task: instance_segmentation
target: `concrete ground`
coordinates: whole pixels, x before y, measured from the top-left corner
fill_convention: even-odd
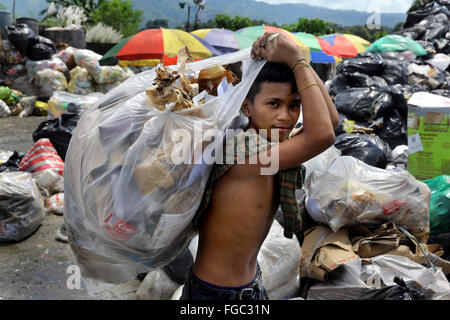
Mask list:
[[[0,299],[27,300],[33,299],[42,300],[70,300],[91,299],[84,288],[69,290],[66,285],[68,277],[72,274],[66,273],[68,267],[75,264],[69,244],[55,240],[55,236],[63,221],[63,216],[49,215],[44,220],[39,229],[32,235],[18,243],[0,243]],[[46,117],[29,117],[23,118],[12,117],[0,119],[0,150],[6,150],[22,152],[27,152],[34,144],[32,134],[41,122],[46,120]]]

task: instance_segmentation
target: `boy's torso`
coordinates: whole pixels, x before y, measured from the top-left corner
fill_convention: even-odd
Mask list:
[[[254,278],[256,270],[257,256],[260,248],[269,231],[279,204],[279,190],[277,176],[259,176],[242,179],[234,176],[232,171],[239,165],[235,165],[215,183],[210,204],[199,223],[199,246],[194,269],[196,276],[207,282],[221,286],[239,286],[247,283]]]

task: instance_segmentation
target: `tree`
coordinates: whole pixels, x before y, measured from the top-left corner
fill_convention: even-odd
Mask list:
[[[85,15],[88,19],[87,23],[92,23],[93,21],[91,16],[96,9],[103,3],[107,0],[47,0],[45,1],[51,5],[54,4],[56,8],[55,12],[48,13],[48,7],[40,12],[40,16],[41,15],[47,14],[42,20],[56,17],[59,7],[68,7],[73,5],[78,7],[82,9]]]
[[[431,1],[432,0],[414,0],[414,1],[410,8],[407,12],[408,13],[409,13],[416,10],[420,9],[422,7],[427,3]]]
[[[291,32],[303,32],[313,34],[317,36],[331,33],[331,28],[329,27],[330,23],[317,18],[311,19],[303,18],[299,18],[298,23],[293,23],[289,25],[283,25],[283,28]]]
[[[92,14],[93,23],[101,23],[110,26],[119,31],[125,37],[132,35],[138,32],[140,23],[142,20],[142,11],[133,9],[131,1],[117,0],[103,0],[99,6]]]
[[[157,19],[153,20],[149,20],[145,25],[145,28],[148,29],[169,28],[168,27],[168,20],[164,19]]]

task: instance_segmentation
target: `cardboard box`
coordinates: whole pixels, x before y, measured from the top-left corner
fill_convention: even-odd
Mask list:
[[[416,179],[421,180],[430,179],[445,174],[450,174],[450,99],[448,98],[424,92],[419,92],[412,95],[408,102],[408,117],[407,121],[408,131],[408,170]]]
[[[351,260],[360,258],[353,252],[347,229],[341,229],[336,233],[327,227],[321,226],[317,226],[309,229],[305,232],[305,238],[301,249],[302,251],[300,267],[301,278],[305,277],[315,279],[322,281],[327,281],[332,277],[338,276],[340,272],[339,267],[344,263]]]

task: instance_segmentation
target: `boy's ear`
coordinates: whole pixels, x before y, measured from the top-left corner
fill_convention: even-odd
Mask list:
[[[245,99],[241,107],[241,110],[243,114],[247,117],[251,116],[250,115],[250,101],[247,99]]]

